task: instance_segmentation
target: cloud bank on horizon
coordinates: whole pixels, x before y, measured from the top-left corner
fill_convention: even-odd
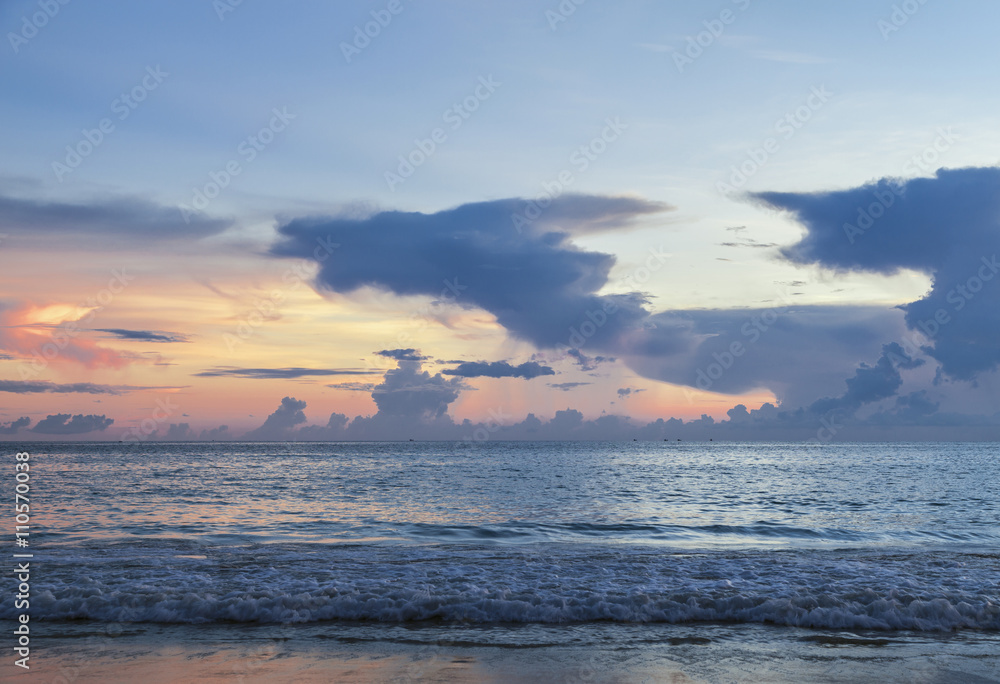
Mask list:
[[[708,439],[775,439],[781,435],[823,444],[846,432],[855,436],[876,435],[879,428],[944,426],[987,429],[1000,425],[1000,412],[990,416],[936,414],[938,407],[923,390],[900,396],[896,395],[903,383],[902,371],[918,368],[923,362],[908,355],[899,343],[888,343],[874,364],[861,363],[840,395],[822,398],[796,410],[782,410],[769,403],[750,411],[741,403],[728,410],[728,420],[717,421],[705,414],[698,420],[660,419],[642,425],[625,416],[609,415],[587,421],[580,411],[570,408],[558,411],[546,422],[531,413],[517,423],[500,409],[492,411],[488,420],[455,422],[446,411],[462,391],[470,389],[457,378],[449,378],[422,370],[422,360],[400,359],[371,392],[379,411],[375,415],[350,417],[333,412],[325,425],[307,425],[306,402],[287,396],[260,427],[245,434],[244,439],[324,441],[434,439],[482,442],[498,439],[537,440],[632,439],[655,440]],[[863,407],[896,397],[895,403],[865,417],[858,413]],[[641,389],[618,388],[618,399],[625,399]],[[212,439],[227,439],[226,426],[220,426]],[[172,424],[166,439],[181,432]]]

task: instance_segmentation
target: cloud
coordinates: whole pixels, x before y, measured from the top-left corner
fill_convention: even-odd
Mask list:
[[[853,377],[846,380],[847,390],[841,397],[820,399],[810,405],[808,410],[814,413],[825,413],[836,410],[844,410],[852,413],[864,405],[894,396],[903,383],[900,371],[916,368],[923,364],[922,360],[914,359],[907,355],[899,344],[894,342],[883,346],[882,354],[874,366],[862,363]]]
[[[645,391],[645,389],[631,388],[618,388],[617,393],[619,399],[623,399],[629,396]]]
[[[25,361],[36,373],[38,368],[53,363],[69,362],[78,363],[88,368],[121,368],[137,360],[138,356],[117,350],[101,347],[80,334],[86,329],[81,326],[93,317],[98,306],[56,306],[38,307],[26,302],[0,301],[0,348]],[[53,325],[52,320],[61,320],[59,324]]]
[[[309,376],[367,375],[373,375],[372,371],[360,369],[315,369],[295,367],[285,368],[241,368],[229,366],[223,366],[201,371],[193,375],[199,377],[235,377],[255,379],[291,379]]]
[[[25,428],[30,424],[31,420],[29,417],[25,416],[17,419],[13,421],[0,424],[0,434],[9,435],[17,433],[21,428]]]
[[[350,382],[346,382],[342,383],[325,385],[330,388],[351,391],[371,392],[375,388],[376,384],[374,383]]]
[[[925,297],[904,306],[906,326],[930,340],[923,350],[939,362],[944,373],[954,379],[969,380],[1000,365],[1000,263],[1000,168],[939,169],[934,177],[903,180],[884,178],[853,189],[811,193],[756,193],[750,196],[769,206],[790,212],[808,231],[799,242],[781,251],[793,263],[814,264],[837,271],[864,271],[889,275],[906,268],[930,275],[934,285]]]
[[[167,432],[163,438],[168,441],[186,441],[194,439],[195,435],[193,431],[188,423],[170,423]]]
[[[817,398],[839,392],[846,376],[854,372],[860,359],[877,357],[886,341],[902,339],[906,329],[901,311],[879,307],[855,306],[794,306],[789,304],[767,309],[694,310],[656,314],[649,318],[651,327],[632,338],[630,350],[622,356],[628,367],[643,377],[715,392],[738,394],[759,389],[771,390],[788,406],[804,406]]]
[[[85,415],[56,414],[48,416],[37,423],[30,431],[41,434],[59,435],[82,434],[97,431],[103,431],[113,424],[114,420],[102,415]]]
[[[373,389],[372,397],[378,408],[378,415],[400,420],[412,421],[431,420],[444,417],[449,405],[457,399],[460,391],[466,388],[460,378],[446,379],[440,374],[432,375],[426,371],[422,371],[420,361],[398,361],[398,368],[387,370],[382,382]]]
[[[209,441],[230,439],[234,436],[229,431],[229,426],[224,424],[215,428],[202,430],[199,436],[199,440],[204,441]]]
[[[277,256],[310,258],[318,245],[334,242],[339,245],[328,260],[319,260],[318,287],[345,294],[369,286],[404,296],[451,297],[457,305],[481,308],[493,314],[510,335],[544,349],[557,349],[569,354],[582,369],[593,370],[597,364],[619,359],[643,377],[729,394],[766,388],[797,407],[838,391],[845,377],[856,369],[859,359],[875,356],[884,344],[906,332],[901,313],[877,307],[783,306],[777,319],[762,326],[754,321],[773,310],[707,310],[651,312],[643,293],[597,294],[606,286],[614,255],[582,250],[570,238],[591,228],[577,228],[573,222],[625,226],[633,219],[664,208],[642,200],[577,196],[558,197],[526,230],[517,230],[510,220],[523,201],[505,200],[468,204],[434,214],[383,212],[364,218],[295,219],[279,227],[281,238],[270,251]],[[745,346],[746,355],[715,374],[716,354],[725,360],[734,341]],[[415,358],[413,349],[384,350],[389,357]]]
[[[357,439],[368,440],[404,439],[414,436],[441,439],[459,439],[461,428],[446,414],[449,407],[467,387],[461,378],[446,378],[439,373],[432,375],[422,369],[422,361],[397,360],[397,367],[386,371],[381,382],[371,388],[371,395],[378,409],[376,415],[367,417],[357,416],[352,420],[342,414],[333,413],[325,426],[300,426],[307,421],[304,411],[306,402],[286,397],[279,408],[271,414],[262,426],[244,435],[244,439],[285,440],[297,439],[318,440]],[[414,349],[404,356],[425,358]]]
[[[615,357],[610,357],[598,355],[590,358],[578,349],[571,349],[566,350],[566,354],[573,358],[582,371],[591,371],[596,369],[600,365],[604,363],[612,363],[616,361]]]
[[[730,241],[719,243],[719,246],[741,248],[771,248],[779,245],[776,243],[763,243],[753,239],[748,238],[742,241]]]
[[[270,250],[279,257],[312,258],[318,244],[337,243],[338,248],[319,262],[318,287],[340,293],[348,293],[370,286],[402,296],[420,295],[451,298],[460,306],[481,308],[493,314],[512,335],[541,347],[578,346],[569,342],[573,329],[594,327],[588,338],[593,345],[606,345],[647,316],[641,294],[597,295],[616,260],[612,255],[582,250],[569,241],[572,234],[625,228],[639,217],[667,210],[667,205],[632,198],[565,195],[553,199],[527,230],[517,230],[511,217],[521,211],[526,201],[514,199],[468,204],[432,214],[393,211],[381,212],[366,218],[317,218],[292,220],[278,227],[281,238]]]
[[[22,381],[0,380],[0,392],[5,392],[22,394],[31,393],[78,393],[120,395],[133,391],[179,389],[184,388],[177,386],[142,386],[120,385],[104,385],[92,383],[77,383],[59,384],[46,381]]]
[[[518,423],[501,411],[491,411],[488,421],[474,423],[468,419],[456,424],[446,412],[465,388],[458,379],[422,371],[420,361],[398,361],[398,367],[386,372],[382,382],[372,390],[379,410],[374,416],[349,418],[346,414],[332,413],[325,425],[306,425],[305,402],[286,397],[262,427],[243,436],[247,439],[282,440],[384,440],[415,438],[479,443],[485,440],[710,440],[806,440],[823,443],[835,439],[898,439],[897,426],[914,426],[911,435],[922,439],[965,438],[995,440],[1000,433],[1000,416],[943,414],[924,389],[897,397],[894,405],[885,408],[885,401],[898,392],[902,383],[900,371],[917,368],[921,362],[907,355],[899,344],[885,344],[874,364],[861,363],[846,383],[846,391],[837,397],[818,400],[808,407],[784,411],[769,402],[749,411],[745,404],[738,404],[727,412],[727,420],[718,421],[707,415],[687,421],[678,418],[660,419],[642,424],[627,416],[605,415],[588,420],[580,410],[569,408],[559,411],[547,422],[530,413]],[[881,409],[867,417],[858,417],[863,406],[883,404]],[[553,383],[549,386],[566,391],[585,383]],[[633,388],[619,388],[619,397],[626,397],[640,390]]]
[[[284,397],[279,406],[265,421],[260,427],[243,436],[248,439],[280,440],[289,438],[294,427],[306,422],[304,411],[307,402],[290,397]]]
[[[499,378],[510,377],[517,377],[527,379],[548,375],[554,375],[555,371],[551,367],[545,366],[533,361],[526,362],[516,366],[504,361],[495,362],[463,362],[457,368],[441,370],[441,374],[470,378],[481,377]]]
[[[96,329],[94,331],[108,333],[120,339],[166,343],[175,342],[189,342],[188,337],[179,333],[167,333],[151,331],[137,330],[131,330],[116,328],[111,328],[107,329]]]
[[[406,349],[402,349],[382,350],[373,352],[374,354],[399,361],[422,361],[428,358],[422,355],[416,350],[411,347]]]
[[[325,426],[305,426],[299,429],[296,433],[296,437],[301,439],[318,441],[323,440],[335,440],[344,439],[346,428],[349,422],[349,418],[344,414],[334,412],[330,416]]]
[[[869,418],[868,422],[875,424],[896,425],[922,425],[930,422],[929,417],[938,412],[941,402],[936,402],[929,398],[926,390],[919,390],[903,396],[898,396],[892,409],[876,413]]]
[[[548,383],[547,386],[561,391],[570,391],[578,387],[585,386],[593,384],[589,382],[566,382],[564,383]]]
[[[218,234],[230,227],[233,222],[194,213],[186,221],[179,208],[163,206],[140,198],[96,198],[86,202],[72,203],[14,197],[0,193],[0,232],[8,233],[13,244],[20,242],[47,243],[57,237],[62,243],[71,242],[76,248],[97,249],[126,246],[138,247],[153,242],[188,241]]]

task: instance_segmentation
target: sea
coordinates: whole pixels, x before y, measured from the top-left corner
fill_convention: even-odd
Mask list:
[[[115,667],[163,658],[216,657],[215,681],[310,681],[309,669],[326,658],[349,664],[391,662],[392,668],[348,668],[340,681],[745,681],[1000,682],[1000,444],[988,443],[483,442],[344,443],[39,443],[15,445],[30,454],[30,544],[11,553],[31,553],[30,603],[33,672],[48,681],[116,680]],[[13,627],[21,612],[12,600],[17,587],[8,571],[0,618]],[[11,447],[0,483],[5,501],[14,501],[14,452]]]

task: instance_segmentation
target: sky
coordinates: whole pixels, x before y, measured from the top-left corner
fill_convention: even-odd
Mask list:
[[[649,1],[263,3],[211,0],[146,3],[1,0],[0,141],[0,438],[7,440],[360,439],[1000,439],[1000,130],[996,125],[997,5],[984,0],[810,3],[777,0]]]

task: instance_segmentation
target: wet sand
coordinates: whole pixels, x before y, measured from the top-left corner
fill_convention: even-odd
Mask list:
[[[341,682],[346,683],[405,682],[544,682],[548,684],[587,682],[606,684],[720,682],[846,682],[948,684],[987,684],[1000,682],[1000,635],[987,633],[934,636],[795,630],[762,626],[653,627],[622,632],[619,643],[613,626],[595,637],[604,641],[583,646],[524,642],[488,645],[443,637],[442,629],[415,630],[409,635],[377,627],[246,627],[132,626],[113,636],[76,628],[76,635],[36,640],[33,644],[30,673],[13,666],[11,657],[0,668],[0,680],[65,684],[76,682],[136,682],[147,684],[182,682]],[[493,631],[491,638],[503,637],[503,629]]]

